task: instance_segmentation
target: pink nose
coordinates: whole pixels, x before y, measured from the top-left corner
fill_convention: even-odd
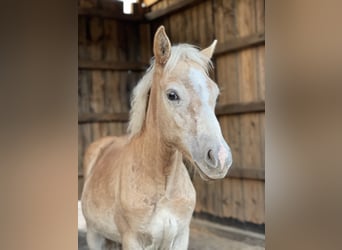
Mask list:
[[[220,147],[218,154],[219,162],[220,162],[220,166],[223,167],[228,156],[228,152],[225,147],[221,144]]]
[[[223,144],[220,144],[220,146],[217,151],[212,149],[209,149],[207,153],[206,159],[206,163],[207,163],[209,167],[214,168],[219,168],[217,167],[224,168],[227,161],[228,164],[229,160],[230,153],[228,150]]]

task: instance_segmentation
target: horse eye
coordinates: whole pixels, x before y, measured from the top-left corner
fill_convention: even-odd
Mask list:
[[[174,91],[169,91],[171,92],[167,93],[167,96],[170,101],[174,101],[179,100],[179,98],[178,94]]]

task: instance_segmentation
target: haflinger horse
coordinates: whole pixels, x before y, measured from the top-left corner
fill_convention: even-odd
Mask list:
[[[232,163],[231,151],[224,139],[214,111],[219,89],[214,81],[209,78],[208,71],[211,66],[211,60],[216,44],[216,40],[207,48],[201,51],[191,45],[183,44],[172,47],[162,25],[155,34],[153,47],[154,59],[151,66],[133,91],[132,106],[128,128],[128,135],[121,137],[106,137],[91,144],[87,149],[84,160],[85,183],[82,198],[82,209],[87,223],[87,241],[91,250],[104,249],[106,240],[120,242],[123,249],[172,249],[179,250],[188,248],[190,223],[196,200],[196,194],[188,172],[184,164],[183,159],[195,166],[202,178],[206,180],[220,179],[225,177]]]

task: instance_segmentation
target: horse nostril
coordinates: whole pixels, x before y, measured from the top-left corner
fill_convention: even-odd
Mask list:
[[[207,162],[211,167],[216,168],[217,166],[217,161],[214,155],[214,154],[213,150],[210,149],[207,153]]]
[[[209,150],[208,153],[208,159],[212,161],[214,158],[212,150]]]

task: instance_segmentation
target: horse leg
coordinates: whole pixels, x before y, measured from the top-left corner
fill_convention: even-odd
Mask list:
[[[133,234],[129,233],[125,233],[122,238],[122,249],[125,250],[142,250],[144,249],[139,242],[138,238]]]
[[[93,231],[88,229],[87,232],[87,242],[90,250],[102,250],[105,248],[106,240],[105,238],[96,232]]]
[[[174,250],[186,250],[188,249],[189,237],[189,227],[187,227],[177,235],[174,241],[171,249]]]

